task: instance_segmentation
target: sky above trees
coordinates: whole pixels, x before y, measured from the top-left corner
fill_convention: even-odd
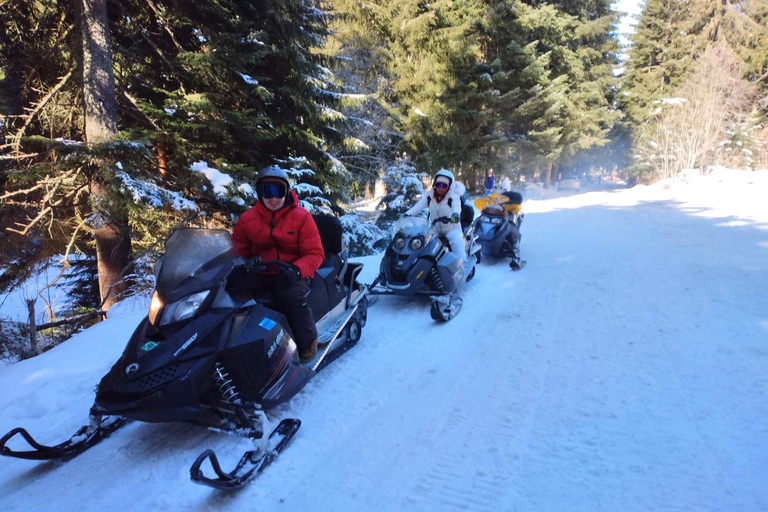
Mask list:
[[[630,42],[629,37],[634,32],[634,28],[637,23],[637,16],[639,16],[642,10],[644,4],[644,0],[618,0],[613,4],[613,9],[616,11],[626,13],[620,20],[619,25],[619,29],[621,44],[627,46]]]

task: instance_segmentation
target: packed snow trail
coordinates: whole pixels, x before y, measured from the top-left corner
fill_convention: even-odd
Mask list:
[[[739,180],[666,190],[659,187],[583,194],[524,203],[522,255],[529,263],[523,271],[511,273],[505,261],[483,262],[465,290],[463,311],[447,325],[430,320],[428,302],[382,297],[372,308],[359,345],[328,367],[274,417],[299,417],[304,424],[292,443],[270,469],[241,492],[227,495],[191,484],[187,468],[204,448],[214,448],[227,468],[251,445],[247,441],[180,424],[151,425],[135,423],[63,466],[0,458],[0,511],[61,510],[325,510],[630,511],[768,511],[768,329],[768,214],[758,193],[739,174]],[[54,443],[70,436],[86,419],[94,385],[117,357],[143,311],[116,317],[39,357],[0,370],[0,434],[22,425],[43,442]],[[375,277],[380,256],[365,258],[364,282]]]

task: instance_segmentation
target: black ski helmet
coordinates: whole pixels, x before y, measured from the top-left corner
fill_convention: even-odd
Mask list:
[[[256,184],[257,190],[259,182],[263,179],[268,178],[278,179],[285,182],[286,186],[290,189],[290,184],[287,173],[283,169],[276,165],[271,165],[260,170],[257,176],[256,180]]]

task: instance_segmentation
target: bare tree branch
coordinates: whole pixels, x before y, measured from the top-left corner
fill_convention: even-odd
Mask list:
[[[45,97],[40,100],[32,111],[26,116],[27,118],[24,124],[16,134],[11,137],[13,147],[18,151],[20,141],[26,129],[40,111],[68,81],[72,75],[73,70],[70,70],[65,76],[61,78],[57,85],[52,88]]]
[[[180,53],[185,52],[183,48],[179,43],[170,27],[170,25],[164,17],[162,13],[154,3],[152,0],[146,0],[146,2],[154,12],[158,18],[162,21],[162,25],[166,31],[170,36],[173,42],[177,49]]]
[[[36,326],[36,330],[39,331],[46,329],[67,325],[77,325],[92,319],[105,316],[107,312],[99,310],[100,311],[95,311],[56,321],[38,325]]]
[[[155,51],[171,70],[176,68],[162,51],[146,34],[142,29],[141,34],[145,40]],[[183,83],[180,78],[176,75],[176,80],[178,81],[181,92],[185,95],[187,94]]]
[[[0,156],[0,160],[20,160],[30,158],[34,158],[39,156],[43,153],[30,153],[30,154],[8,155],[4,155]]]
[[[121,88],[121,92],[123,95],[150,125],[158,131],[162,131],[160,127],[155,121],[142,111],[136,100],[126,91]]]

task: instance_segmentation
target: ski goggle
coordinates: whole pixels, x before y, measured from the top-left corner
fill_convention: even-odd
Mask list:
[[[264,199],[281,198],[286,197],[287,193],[287,187],[284,183],[276,182],[268,182],[260,184],[259,189],[259,196]]]
[[[438,189],[444,190],[449,188],[449,184],[444,182],[436,182],[435,184],[434,182],[433,188]]]

